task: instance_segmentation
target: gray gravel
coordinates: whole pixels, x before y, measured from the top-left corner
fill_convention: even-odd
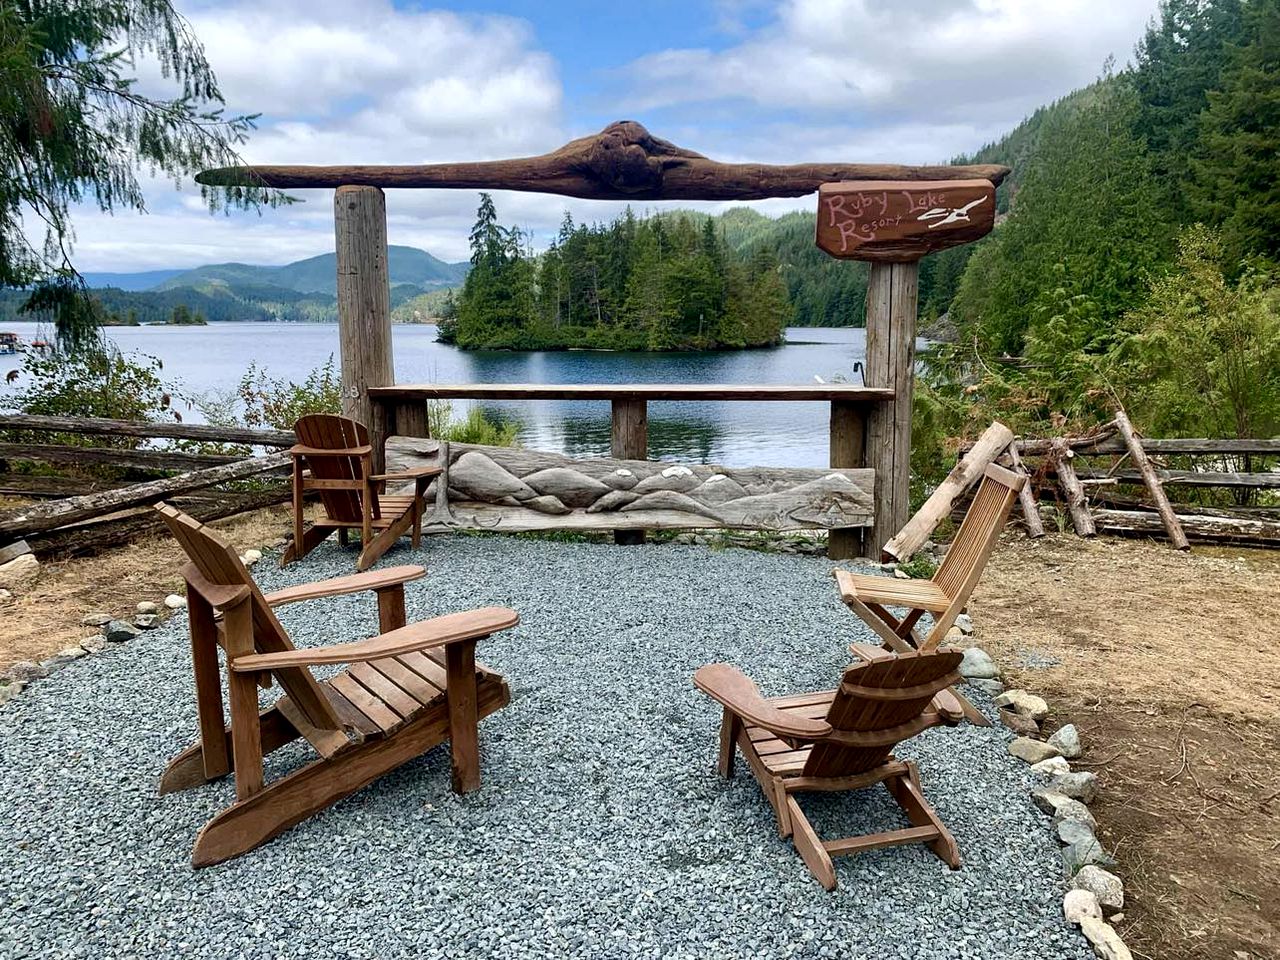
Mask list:
[[[869,638],[838,601],[827,560],[675,545],[633,548],[497,538],[430,538],[417,558],[405,545],[383,559],[387,565],[421,559],[432,573],[409,589],[411,618],[493,603],[519,609],[523,625],[484,644],[480,653],[513,687],[512,705],[481,723],[483,788],[461,799],[450,792],[446,745],[237,861],[195,872],[187,861],[200,824],[234,799],[231,780],[162,798],[154,790],[164,762],[193,739],[195,715],[184,617],[36,682],[0,712],[0,957],[378,957],[808,957],[1085,959],[1086,942],[1061,919],[1060,855],[1046,818],[1030,802],[1031,773],[1006,753],[1007,730],[965,727],[931,730],[899,751],[920,761],[925,790],[957,837],[966,865],[954,873],[922,845],[837,859],[839,891],[825,893],[775,827],[769,807],[748,772],[727,783],[713,772],[720,709],[692,688],[689,675],[702,663],[723,659],[739,664],[771,694],[830,687],[847,658],[846,643]],[[285,625],[309,643],[351,639],[338,624],[373,633],[373,599],[356,595],[284,608]],[[820,832],[883,830],[902,824],[881,790],[803,800]],[[268,556],[254,571],[266,588],[351,572],[354,555],[328,546],[282,573]],[[305,749],[290,747],[272,756],[268,778],[309,759]]]

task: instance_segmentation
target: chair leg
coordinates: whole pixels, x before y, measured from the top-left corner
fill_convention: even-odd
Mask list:
[[[794,829],[792,839],[797,851],[814,877],[829,891],[834,890],[837,885],[833,862],[796,800],[788,795],[785,799],[790,821]]]
[[[357,563],[357,569],[363,571],[367,569],[390,548],[408,531],[413,521],[412,511],[407,511],[394,522],[378,534],[370,539],[362,541],[362,551]]]
[[[895,798],[914,826],[929,826],[938,830],[938,836],[927,843],[935,854],[953,869],[959,869],[962,862],[956,841],[930,804],[924,798],[919,779],[918,765],[913,761],[908,761],[909,775],[891,778],[884,781],[886,787]]]
[[[455,793],[465,793],[480,788],[480,773],[478,735],[477,689],[474,654],[476,638],[446,644],[446,696],[449,718],[449,732],[452,756],[452,786]]]
[[[720,736],[720,746],[718,764],[718,771],[723,777],[732,778],[734,774],[734,764],[736,752],[736,742],[741,725],[741,720],[730,709],[724,708]]]

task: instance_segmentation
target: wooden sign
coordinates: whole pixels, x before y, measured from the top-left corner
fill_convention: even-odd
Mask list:
[[[916,260],[931,252],[977,240],[992,230],[995,214],[995,186],[986,179],[929,182],[895,181],[861,181],[826,183],[820,187],[816,234],[817,246],[835,258],[901,262]]]

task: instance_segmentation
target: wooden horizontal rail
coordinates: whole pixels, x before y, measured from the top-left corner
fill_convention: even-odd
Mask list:
[[[439,399],[476,399],[535,400],[539,399],[681,401],[713,400],[736,401],[835,401],[872,404],[893,400],[893,389],[837,384],[774,385],[770,384],[674,384],[414,384],[369,388],[369,395],[377,402],[400,402]]]
[[[1156,469],[1156,475],[1163,484],[1187,486],[1210,487],[1280,488],[1280,472],[1259,473],[1218,472]],[[1143,484],[1143,479],[1139,471],[1127,470],[1110,473],[1081,474],[1081,479],[1099,480],[1108,479],[1127,484]]]
[[[85,417],[69,417],[23,414],[0,414],[0,430],[19,430],[43,432],[181,439],[275,447],[289,447],[296,439],[291,431],[272,430],[152,421],[134,421]]]
[[[26,460],[46,463],[69,464],[99,464],[123,466],[149,470],[185,470],[234,462],[245,458],[235,456],[198,454],[179,451],[84,447],[71,445],[0,443],[0,460]]]
[[[1252,439],[1179,438],[1151,439],[1141,438],[1142,447],[1149,454],[1222,455],[1256,454],[1261,455],[1280,455],[1280,439]],[[1122,455],[1128,451],[1123,438],[1111,436],[1097,441],[1085,439],[1069,439],[1068,444],[1077,456],[1106,455]],[[1039,456],[1048,455],[1050,441],[1041,439],[1016,441],[1020,455]],[[966,453],[974,445],[971,441],[960,446],[960,454]]]

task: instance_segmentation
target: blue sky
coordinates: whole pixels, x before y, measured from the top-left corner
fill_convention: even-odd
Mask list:
[[[1108,55],[1126,62],[1157,0],[651,0],[629,4],[479,0],[439,4],[362,0],[177,0],[204,44],[232,111],[263,113],[258,132],[242,152],[251,163],[410,163],[510,157],[548,151],[617,119],[639,119],[655,134],[719,159],[779,163],[822,160],[942,162],[1002,135],[1035,108],[1095,79]],[[76,255],[83,271],[132,271],[230,260],[280,264],[332,249],[331,192],[304,191],[305,203],[285,210],[209,217],[191,184],[156,182],[148,186],[148,216],[78,211]],[[464,191],[394,191],[388,197],[390,240],[425,248],[447,260],[463,259],[477,195]],[[498,194],[499,214],[546,242],[568,207],[578,220],[613,216],[618,205],[527,194]],[[813,205],[811,198],[757,204],[767,214]]]

